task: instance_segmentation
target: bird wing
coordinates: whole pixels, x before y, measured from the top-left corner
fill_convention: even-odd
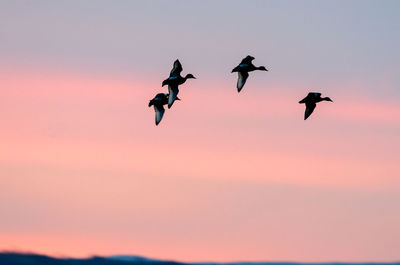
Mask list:
[[[171,76],[179,75],[183,69],[181,64],[179,60],[176,60],[173,65],[173,67],[170,73],[170,77]]]
[[[316,104],[314,103],[306,103],[306,107],[304,116],[304,120],[305,120],[311,115],[314,110],[316,106]]]
[[[247,72],[238,72],[238,76],[237,87],[239,93],[242,89],[249,75]]]
[[[310,92],[305,98],[298,102],[301,103],[306,103],[308,101],[314,101],[319,98],[320,98],[321,94],[322,93],[314,92]]]
[[[171,107],[176,99],[177,99],[177,96],[179,92],[178,86],[174,86],[170,85],[168,87],[169,91],[168,102],[168,108],[172,108]]]
[[[308,97],[317,98],[319,98],[321,95],[321,93],[315,92],[310,92],[308,95]]]
[[[165,110],[163,106],[164,105],[160,105],[156,104],[158,105],[154,105],[155,115],[155,124],[158,125],[162,119],[165,112]]]
[[[248,56],[243,59],[242,60],[240,64],[251,64],[251,63],[254,59],[254,57],[250,57]]]

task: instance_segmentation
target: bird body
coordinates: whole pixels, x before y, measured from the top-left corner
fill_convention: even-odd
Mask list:
[[[168,85],[169,94],[168,103],[168,108],[172,108],[171,107],[176,99],[179,92],[179,90],[178,86],[181,85],[186,82],[187,79],[195,78],[192,74],[188,74],[184,77],[181,76],[181,72],[183,69],[181,64],[179,60],[176,60],[174,63],[173,68],[170,73],[170,76],[162,82],[162,86]]]
[[[306,108],[304,116],[304,120],[306,120],[313,112],[316,106],[316,103],[323,101],[327,101],[334,102],[328,97],[321,98],[321,93],[315,92],[310,92],[305,98],[300,101],[299,100],[299,104],[303,104],[303,102],[306,106]]]
[[[239,93],[242,89],[249,75],[248,73],[256,70],[269,71],[263,66],[257,67],[253,65],[252,61],[256,58],[253,57],[248,55],[248,56],[243,59],[242,60],[240,64],[232,70],[232,74],[234,72],[238,72],[238,73],[237,89]]]
[[[151,100],[150,101],[148,105],[149,107],[154,106],[155,114],[155,121],[156,125],[158,125],[162,119],[165,112],[164,105],[168,103],[168,94],[163,93],[159,93]]]
[[[153,106],[155,111],[155,124],[158,125],[161,121],[165,112],[165,110],[164,105],[168,104],[170,95],[165,93],[159,93],[152,99],[151,99],[148,105],[149,107]],[[181,100],[176,96],[174,100]]]

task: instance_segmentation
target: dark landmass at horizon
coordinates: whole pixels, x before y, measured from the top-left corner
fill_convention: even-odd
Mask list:
[[[357,263],[349,262],[351,263],[341,262],[312,263],[294,262],[196,262],[182,262],[152,259],[139,256],[115,256],[107,257],[95,256],[88,258],[57,258],[40,254],[30,253],[8,252],[0,252],[0,265],[309,265],[361,265],[365,264],[372,265],[400,265],[400,262],[363,262]]]

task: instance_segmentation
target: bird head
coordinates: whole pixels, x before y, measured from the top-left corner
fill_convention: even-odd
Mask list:
[[[187,74],[185,78],[188,79],[197,79],[191,74]]]

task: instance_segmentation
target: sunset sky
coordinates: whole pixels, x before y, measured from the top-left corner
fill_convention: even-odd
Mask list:
[[[400,261],[400,1],[214,1],[156,1],[0,0],[0,250],[30,251],[59,256],[76,256],[130,254],[184,261]],[[155,94],[168,91],[160,84],[168,76],[175,59],[180,59],[184,73],[196,75],[180,88],[179,100],[165,114],[159,126],[154,125],[154,110],[146,105]],[[253,72],[239,95],[236,89],[237,74],[230,71],[247,55],[255,56],[254,65],[265,65],[269,72]],[[304,106],[297,103],[311,91],[318,91],[335,102],[321,102],[307,121],[303,120]]]

